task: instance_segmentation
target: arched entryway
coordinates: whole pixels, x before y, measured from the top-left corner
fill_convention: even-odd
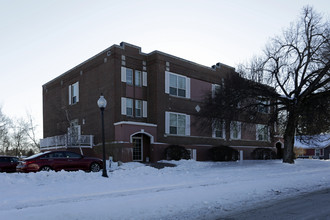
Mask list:
[[[151,154],[151,144],[153,141],[153,136],[147,133],[143,132],[137,132],[139,133],[132,134],[130,138],[133,145],[133,156],[132,160],[135,161],[148,162],[152,159],[150,158]]]
[[[283,157],[282,143],[281,142],[277,142],[275,145],[275,146],[277,150],[277,159],[282,159]]]

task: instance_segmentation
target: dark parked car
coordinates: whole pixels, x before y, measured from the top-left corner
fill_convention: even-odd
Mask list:
[[[26,158],[17,165],[16,170],[19,172],[27,172],[48,171],[53,170],[58,171],[62,170],[71,171],[82,170],[87,171],[98,172],[102,167],[102,160],[98,158],[91,157],[87,157],[73,152],[65,151],[48,151],[31,156]]]
[[[16,167],[18,163],[19,158],[12,156],[0,156],[0,172],[16,172]]]

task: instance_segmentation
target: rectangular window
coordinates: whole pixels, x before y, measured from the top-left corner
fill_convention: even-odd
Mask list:
[[[135,86],[137,86],[141,87],[142,85],[142,72],[137,70],[135,70]]]
[[[233,139],[241,139],[241,122],[236,121],[232,121],[230,125],[230,138]]]
[[[71,85],[69,85],[69,105],[72,105],[77,103],[78,101],[79,103],[79,82],[77,82]]]
[[[133,85],[133,70],[128,68],[126,68],[126,83],[130,85]]]
[[[135,116],[138,117],[142,117],[142,101],[140,100],[135,100]]]
[[[171,95],[182,97],[186,97],[186,81],[185,77],[180,76],[176,75],[170,74],[170,86],[169,91]]]
[[[169,134],[180,135],[185,135],[189,136],[190,134],[190,115],[182,114],[178,113],[166,112],[165,115],[165,132]]]
[[[320,156],[320,150],[321,149],[317,148],[315,150],[315,156],[318,157]]]
[[[176,74],[165,71],[165,92],[168,94],[175,96],[181,97],[190,98],[190,78]]]
[[[267,125],[265,125],[257,124],[256,127],[256,140],[263,141],[268,141],[269,139],[269,129]]]
[[[185,115],[170,113],[170,134],[185,135],[185,131],[186,119]]]
[[[220,89],[221,88],[220,85],[216,84],[212,84],[212,98],[214,98],[217,93]]]
[[[257,111],[261,113],[266,113],[264,114],[270,113],[270,101],[267,99],[263,97],[259,97],[257,100],[258,105],[257,107]]]
[[[133,117],[133,99],[127,98],[126,99],[126,115],[129,116]]]
[[[222,121],[214,121],[212,125],[212,137],[221,138],[225,138],[225,123]]]

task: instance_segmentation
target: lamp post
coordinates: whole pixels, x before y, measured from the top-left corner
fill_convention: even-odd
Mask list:
[[[98,106],[99,107],[101,111],[102,129],[102,134],[103,152],[103,169],[102,176],[104,177],[108,177],[106,169],[106,165],[105,148],[105,142],[104,125],[104,110],[107,104],[107,102],[102,93],[101,95],[97,102]]]

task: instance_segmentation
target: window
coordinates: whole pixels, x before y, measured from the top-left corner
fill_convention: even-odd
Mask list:
[[[139,70],[132,71],[134,70],[133,69],[127,68],[123,66],[121,68],[121,81],[124,82],[129,85],[133,85],[133,78],[134,77],[135,85],[135,86],[139,86],[139,87],[143,86],[147,86],[147,72],[142,72]],[[133,71],[136,74],[133,76]]]
[[[140,100],[135,100],[135,116],[138,117],[142,117],[142,101]]]
[[[147,118],[147,101],[138,100],[134,100],[130,98],[121,97],[121,113],[122,115],[126,115],[131,117],[135,116],[136,117],[142,117]],[[134,111],[133,113],[133,103],[135,104]]]
[[[320,156],[320,150],[321,149],[317,148],[315,150],[315,156],[318,157]]]
[[[49,153],[49,158],[65,158],[64,152],[55,152],[50,154]]]
[[[81,155],[77,154],[78,153],[69,152],[65,152],[67,158],[81,158]]]
[[[170,112],[166,112],[165,115],[165,129],[167,134],[182,135],[190,135],[190,116],[185,114],[175,113]]]
[[[257,100],[258,105],[257,107],[257,111],[261,113],[270,113],[270,109],[269,104],[270,106],[270,101],[267,99],[263,97],[259,97]]]
[[[171,74],[170,75],[170,86],[169,91],[171,95],[182,97],[185,97],[186,91],[186,81],[184,77]]]
[[[175,96],[181,97],[190,98],[190,78],[176,74],[165,71],[165,93]]]
[[[126,68],[126,83],[130,85],[133,85],[133,70],[128,68]]]
[[[186,119],[185,115],[175,114],[171,113],[170,116],[170,134],[186,135],[185,134]]]
[[[212,137],[221,138],[225,138],[225,123],[222,121],[214,121],[212,125]]]
[[[141,87],[142,85],[142,75],[141,71],[135,70],[135,86],[137,86]]]
[[[241,139],[241,122],[236,121],[232,121],[230,125],[230,138],[233,139]]]
[[[216,84],[212,84],[212,98],[214,98],[217,93],[220,89],[221,88],[220,85]]]
[[[257,124],[256,129],[256,139],[260,141],[268,141],[269,139],[269,129],[267,125],[265,125]]]
[[[77,103],[78,101],[79,103],[79,82],[77,82],[71,85],[69,85],[69,105],[72,105]]]
[[[10,162],[11,162],[15,163],[19,161],[18,158],[12,157],[10,158]]]
[[[127,98],[126,99],[126,115],[128,116],[132,116],[133,118],[133,99]]]

